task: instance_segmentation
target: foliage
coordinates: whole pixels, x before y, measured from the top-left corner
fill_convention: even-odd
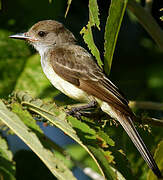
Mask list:
[[[28,50],[23,42],[17,43],[16,42],[12,40],[8,40],[9,32],[2,30],[0,32],[0,57],[1,61],[0,68],[1,73],[0,82],[1,80],[0,87],[0,97],[7,97],[13,90],[17,80],[19,77],[24,68],[26,59],[30,54]],[[10,70],[12,71],[7,71]]]
[[[8,148],[8,146],[6,140],[0,136],[0,162],[1,162],[0,167],[0,175],[1,179],[15,180],[15,165],[13,160],[12,159],[12,153]]]
[[[158,145],[158,146],[155,152],[155,159],[158,164],[158,165],[162,171],[163,167],[163,161],[162,157],[163,151],[163,141],[161,141]],[[150,170],[147,177],[148,180],[152,180],[155,179],[153,180],[158,179],[152,174],[151,170]]]
[[[99,13],[98,6],[96,0],[90,0],[89,3],[89,19],[88,23],[85,28],[84,26],[83,28],[80,32],[82,35],[83,33],[83,38],[86,43],[88,46],[88,47],[91,51],[91,52],[96,58],[98,65],[102,68],[103,63],[102,62],[100,57],[100,53],[94,42],[92,31],[92,27],[94,26],[98,28],[100,31],[100,21],[98,15],[99,17]]]
[[[117,39],[117,38],[120,28],[123,17],[126,7],[127,4],[127,0],[121,1],[121,0],[119,1],[111,1],[111,4],[109,9],[109,13],[106,24],[105,29],[105,41],[104,48],[105,50],[104,55],[104,59],[105,65],[104,69],[107,74],[109,74],[111,67],[113,56],[114,51]]]
[[[117,127],[115,122],[113,121],[99,110],[93,111],[90,117],[82,117],[82,122],[66,114],[67,106],[60,106],[75,103],[62,94],[51,85],[43,73],[40,64],[40,56],[33,54],[33,50],[26,46],[24,42],[20,42],[7,38],[11,31],[20,31],[22,27],[29,28],[24,25],[31,25],[41,18],[46,19],[50,17],[62,20],[70,27],[78,32],[82,28],[81,33],[86,44],[100,67],[105,69],[105,73],[109,74],[112,66],[112,62],[120,63],[116,68],[112,68],[112,72],[113,79],[119,79],[119,85],[125,89],[129,96],[136,94],[135,99],[140,100],[152,100],[163,101],[162,90],[163,90],[162,75],[162,54],[161,54],[163,38],[161,29],[150,14],[135,1],[131,0],[127,3],[127,0],[112,0],[111,3],[103,6],[96,0],[89,0],[87,25],[83,27],[86,21],[82,19],[85,15],[86,8],[82,8],[83,1],[76,1],[68,0],[66,14],[64,10],[66,3],[59,0],[54,1],[39,1],[40,10],[31,10],[30,4],[32,3],[34,8],[38,6],[38,1],[17,0],[10,3],[8,15],[1,13],[0,46],[0,123],[1,132],[7,136],[12,132],[25,142],[25,143],[41,160],[49,169],[45,169],[48,179],[76,179],[72,171],[75,167],[79,167],[85,173],[85,167],[90,167],[92,171],[98,173],[100,178],[113,179],[134,179],[137,177],[142,180],[146,178],[152,180],[156,177],[148,170],[142,159],[128,139],[121,127]],[[19,179],[17,163],[21,158],[9,150],[7,141],[1,134],[0,139],[0,179]],[[161,127],[152,127],[152,134],[139,128],[150,148],[154,150],[154,145],[158,144],[155,154],[156,161],[162,170],[163,143],[159,141],[163,135]],[[77,143],[66,147],[62,147],[50,139],[37,123],[40,120],[44,126],[56,127]],[[134,39],[133,30],[130,32],[129,23],[122,24],[122,20],[125,16],[126,6],[130,10],[129,19],[132,12],[158,45],[161,49],[158,49],[147,35],[138,28],[140,35]],[[148,115],[162,117],[162,112],[158,112],[148,111]],[[27,14],[20,23],[20,12]],[[143,111],[137,108],[135,111],[139,116]],[[25,152],[21,152],[23,157],[28,157]],[[27,169],[33,164],[29,164],[23,169]],[[78,13],[75,10],[80,8],[82,12]],[[66,15],[66,20],[61,19]],[[98,40],[98,36],[104,36]],[[18,6],[16,11],[13,7]],[[49,173],[55,176],[48,176]],[[92,176],[88,172],[87,176]],[[124,32],[128,34],[123,36]],[[104,55],[100,52],[104,51]],[[113,61],[113,53],[114,57],[115,61]],[[44,178],[40,176],[39,179]],[[121,23],[122,27],[120,32]]]

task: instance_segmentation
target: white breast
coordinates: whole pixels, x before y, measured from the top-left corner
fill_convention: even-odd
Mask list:
[[[46,48],[45,50],[40,52],[41,58],[41,62],[42,68],[45,74],[50,81],[53,85],[56,88],[66,95],[73,99],[83,102],[89,102],[89,101],[94,99],[93,97],[88,95],[87,93],[82,90],[78,88],[72,84],[66,81],[56,74],[49,62],[44,55],[45,55]],[[100,100],[101,99],[95,98],[99,105],[100,105],[101,109],[112,117],[116,119],[117,115],[107,103]]]
[[[82,90],[78,88],[72,84],[66,81],[60,77],[55,73],[48,60],[45,59],[43,55],[41,58],[41,62],[42,68],[45,74],[50,81],[53,85],[53,86],[59,90],[63,93],[70,97],[70,98],[84,102],[88,102],[89,101],[89,97],[87,93],[86,93]]]

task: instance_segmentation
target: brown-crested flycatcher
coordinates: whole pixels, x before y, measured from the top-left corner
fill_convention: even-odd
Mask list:
[[[148,165],[153,171],[158,178],[162,177],[160,171],[151,154],[144,143],[133,124],[134,115],[128,106],[128,102],[123,96],[115,85],[110,81],[96,64],[93,59],[91,55],[84,49],[80,46],[76,44],[75,38],[71,32],[67,29],[60,23],[56,21],[52,20],[45,20],[37,23],[30,28],[28,32],[14,35],[10,36],[11,38],[22,39],[27,41],[34,46],[36,50],[40,53],[41,58],[41,62],[42,68],[47,77],[54,86],[62,92],[68,96],[72,98],[80,101],[89,103],[88,107],[94,105],[98,103],[102,110],[113,118],[118,120],[129,136]]]

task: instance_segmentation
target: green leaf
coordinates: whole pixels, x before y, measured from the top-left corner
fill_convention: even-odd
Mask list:
[[[112,170],[111,166],[108,165],[109,162],[108,161],[102,149],[98,147],[92,145],[88,145],[88,147],[92,153],[93,153],[97,160],[100,164],[101,168],[102,168],[106,175],[106,179],[109,180],[113,179],[117,179],[117,174]]]
[[[5,139],[0,136],[0,154],[1,158],[2,156],[6,159],[10,161],[12,161],[13,156],[11,151],[8,149],[8,145]]]
[[[159,143],[154,155],[154,158],[161,172],[163,172],[163,140]],[[154,174],[152,171],[153,170],[149,170],[147,177],[147,180],[157,180],[158,179]]]
[[[93,26],[97,26],[97,27],[100,31],[100,24],[99,15],[99,11],[98,7],[97,0],[89,0],[89,19],[91,27]]]
[[[100,30],[100,21],[98,15],[99,17],[99,12],[98,5],[96,0],[89,0],[89,21],[87,25],[86,26],[85,28],[84,26],[80,32],[83,36],[83,38],[88,47],[92,54],[96,59],[99,66],[100,67],[102,68],[103,62],[102,62],[100,57],[100,53],[94,42],[92,31],[92,27],[95,26]]]
[[[8,145],[5,139],[3,139],[0,135],[0,179],[15,180],[15,166],[13,160],[12,161],[13,157],[12,152],[8,149]]]
[[[0,178],[3,180],[3,179],[6,180],[16,180],[16,178],[6,169],[0,166]],[[3,165],[3,164],[2,163],[2,165]]]
[[[9,128],[13,130],[13,132],[19,136],[30,148],[34,151],[45,164],[54,175],[59,179],[65,180],[68,179],[76,179],[65,165],[58,159],[54,156],[52,152],[44,148],[35,134],[28,128],[25,125],[16,114],[8,110],[2,101],[0,101],[0,120],[4,122]]]
[[[52,100],[57,93],[58,95],[58,90],[57,90],[51,85],[49,81],[44,74],[42,70],[40,60],[40,56],[37,54],[36,54],[27,59],[26,65],[25,66],[22,72],[17,81],[15,88],[15,90],[21,90],[29,92],[32,96],[37,97],[41,97],[47,100]]]
[[[109,10],[109,14],[107,20],[105,28],[105,33],[104,37],[105,41],[104,46],[104,69],[106,74],[109,74],[111,70],[112,61],[115,48],[119,32],[121,24],[123,18],[127,3],[127,0],[112,0],[111,3]]]
[[[111,146],[115,146],[115,142],[109,137],[109,135],[104,132],[105,131],[99,130],[98,133],[99,136],[105,140],[105,142]]]
[[[96,57],[98,65],[102,68],[103,63],[102,62],[100,57],[100,53],[94,42],[92,31],[90,22],[89,21],[86,27],[82,27],[84,28],[79,32],[83,35],[83,38],[85,42],[88,46],[89,50],[91,50],[91,53]]]
[[[86,167],[90,167],[97,172],[100,173],[100,172],[97,166],[94,162],[94,160],[90,157],[92,156],[89,156],[87,152],[83,147],[78,144],[71,144],[67,146],[66,147],[67,152],[68,152],[71,156],[78,164],[79,168],[81,164],[81,168]]]
[[[65,14],[65,18],[67,15],[69,10],[72,0],[67,0],[67,8]]]
[[[45,147],[49,149],[53,149],[52,148],[56,151],[59,151],[59,153],[64,153],[62,148],[60,147],[51,140],[46,136],[45,135],[42,130],[37,124],[36,121],[27,110],[23,110],[21,105],[19,103],[15,102],[11,104],[12,110],[12,112],[16,113],[16,114],[23,122],[23,123],[35,133],[41,142],[44,146]]]
[[[37,125],[36,121],[27,110],[23,109],[21,105],[20,104],[16,102],[12,102],[11,106],[12,108],[12,112],[16,113],[16,114],[24,123],[29,128],[35,133],[41,142],[44,146],[45,147],[49,149],[53,149],[55,151],[55,156],[64,161],[64,164],[69,167],[69,166],[72,167],[72,162],[70,160],[70,158],[67,158],[66,155],[68,156],[68,155],[63,148],[62,148],[56,144],[44,134],[41,128]],[[58,153],[58,156],[56,156],[57,155]],[[71,166],[70,165],[70,164],[71,162]]]
[[[12,109],[12,113],[13,112],[22,120],[25,125],[29,127],[29,128],[37,133],[42,134],[43,134],[43,132],[40,127],[36,124],[36,122],[32,116],[31,116],[27,110],[23,110],[21,105],[20,104],[15,102],[16,103],[12,103],[11,105]]]
[[[64,113],[62,109],[58,109],[53,103],[53,105],[49,104],[44,104],[41,100],[37,99],[33,99],[27,94],[23,92],[20,92],[16,94],[16,95],[19,100],[23,105],[27,106],[29,110],[34,112],[40,115],[49,121],[64,132],[65,134],[69,136],[82,146],[89,154],[95,162],[97,165],[103,176],[105,175],[108,179],[114,179],[115,175],[115,174],[111,169],[109,163],[106,159],[107,158],[103,158],[100,160],[100,157],[96,157],[97,156],[93,154],[95,150],[91,150],[91,147],[98,150],[96,152],[97,155],[101,154],[101,156],[105,156],[102,152],[98,146],[98,142],[96,139],[96,134],[95,130],[91,129],[88,125],[80,121],[75,118],[68,116]],[[104,168],[105,166],[104,171],[101,167],[101,164]],[[71,124],[67,121],[67,117],[71,123]],[[88,146],[89,144],[90,148],[89,150]],[[99,161],[97,161],[97,158],[98,158]]]
[[[133,174],[133,167],[134,167],[129,160],[130,155],[132,157],[133,157],[135,153],[133,150],[133,149],[136,150],[136,149],[132,144],[132,143],[125,132],[121,126],[117,127],[117,125],[113,125],[109,126],[110,122],[107,122],[103,130],[107,136],[109,136],[114,139],[115,143],[115,146],[112,147],[108,150],[111,150],[112,154],[113,157],[114,155],[114,163],[115,161],[114,167],[117,170],[127,179],[135,179],[135,177]],[[129,150],[131,150],[131,154],[129,154]],[[143,161],[141,157],[140,157],[138,153],[137,154],[140,158]],[[129,141],[126,141],[126,137],[127,139]],[[126,155],[127,152],[127,157]],[[134,157],[133,159],[135,160]],[[130,141],[130,145],[129,143]]]
[[[14,88],[18,78],[23,70],[24,68],[26,59],[29,57],[30,53],[29,49],[28,48],[26,44],[25,46],[25,42],[21,41],[22,42],[17,43],[17,41],[9,38],[8,36],[12,34],[7,31],[1,30],[0,31],[0,97],[4,97],[3,98],[13,91]]]

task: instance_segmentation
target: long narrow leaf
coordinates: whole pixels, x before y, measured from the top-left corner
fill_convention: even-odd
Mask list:
[[[89,0],[89,19],[91,27],[92,26],[96,26],[100,31],[100,24],[99,15],[99,11],[98,7],[97,0]]]
[[[102,68],[103,63],[102,62],[100,57],[100,53],[94,42],[92,31],[90,22],[88,22],[87,26],[83,28],[80,32],[82,35],[83,33],[83,38],[86,44],[87,44],[89,49],[90,49],[92,54],[96,57],[98,65]]]
[[[112,0],[111,3],[109,10],[109,14],[107,20],[105,28],[105,33],[104,37],[105,41],[104,46],[104,69],[106,74],[109,74],[111,69],[112,61],[115,48],[119,32],[121,24],[123,18],[127,3],[127,0]]]
[[[65,14],[65,18],[67,15],[69,10],[72,0],[67,0],[67,8]]]
[[[13,162],[13,157],[12,153],[9,149],[8,147],[7,140],[6,140],[0,136],[0,179],[15,180],[16,180],[15,175],[16,166],[15,168],[15,162]]]
[[[92,27],[94,26],[98,28],[100,31],[100,24],[99,15],[99,11],[98,7],[97,0],[89,0],[89,20],[87,25],[86,26],[85,28],[84,26],[80,32],[83,36],[83,38],[88,47],[92,54],[96,59],[99,66],[100,67],[102,68],[103,62],[102,62],[100,57],[100,53],[98,49],[95,44],[92,32]]]
[[[34,151],[45,164],[49,169],[58,179],[63,180],[70,179],[74,180],[76,179],[72,174],[70,170],[58,159],[54,156],[52,152],[44,148],[37,137],[34,133],[30,131],[30,129],[26,127],[22,121],[21,121],[17,115],[12,112],[8,110],[2,101],[0,101],[0,120],[4,122],[9,128],[13,130],[13,132],[19,136],[30,148]]]
[[[66,116],[62,109],[58,109],[55,105],[47,104],[43,103],[40,99],[32,99],[28,94],[23,92],[20,92],[16,95],[23,105],[27,106],[28,109],[40,115],[49,121],[64,132],[65,134],[69,136],[82,146],[89,154],[95,162],[97,165],[103,176],[106,176],[108,180],[113,179],[117,176],[115,174],[110,167],[109,163],[106,159],[104,154],[102,154],[102,151],[97,148],[96,132],[92,129],[86,124],[80,121],[79,121],[75,118]],[[89,150],[88,145],[92,146],[97,149],[96,153],[95,155],[91,148]],[[100,161],[100,157],[96,156],[97,154],[101,154],[101,157],[104,157]],[[67,122],[67,117],[68,119],[68,121]],[[103,169],[101,167],[102,165]]]

